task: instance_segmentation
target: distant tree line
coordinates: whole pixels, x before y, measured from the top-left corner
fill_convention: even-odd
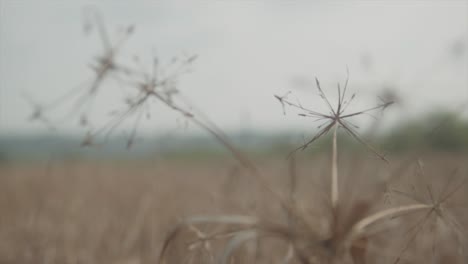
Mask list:
[[[417,148],[423,148],[429,150],[456,152],[468,152],[468,120],[464,120],[457,113],[443,112],[434,112],[428,114],[421,118],[405,121],[390,131],[381,139],[383,147],[389,151],[394,152],[399,152]]]

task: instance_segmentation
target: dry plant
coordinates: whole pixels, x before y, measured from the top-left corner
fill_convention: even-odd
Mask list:
[[[186,99],[177,88],[177,82],[181,75],[189,72],[190,66],[197,59],[196,55],[184,55],[180,57],[174,57],[167,65],[161,66],[157,57],[152,58],[152,63],[148,71],[144,70],[137,56],[132,57],[139,67],[129,66],[118,63],[116,58],[123,44],[134,31],[134,26],[129,26],[122,32],[123,36],[119,37],[115,44],[112,44],[100,15],[96,10],[92,9],[86,11],[87,17],[85,28],[87,32],[96,27],[104,47],[104,55],[98,56],[92,67],[96,73],[90,87],[81,85],[72,89],[61,96],[46,104],[41,104],[29,99],[35,109],[30,120],[42,121],[50,127],[64,119],[69,120],[76,114],[82,112],[79,116],[79,125],[89,128],[82,142],[82,146],[94,146],[99,137],[106,139],[112,134],[119,125],[128,120],[133,121],[133,127],[127,141],[128,148],[133,145],[137,132],[138,126],[144,117],[150,119],[149,105],[157,102],[179,114],[211,135],[232,154],[234,158],[256,178],[266,190],[275,196],[280,197],[269,185],[262,174],[254,163],[236,147],[231,143],[227,135],[213,122]],[[92,115],[92,107],[96,96],[106,78],[112,79],[120,87],[128,88],[129,92],[122,98],[125,103],[122,109],[115,109],[110,112],[111,119],[94,130],[89,126],[90,122],[88,116]],[[67,106],[72,103],[71,111],[64,118],[57,120],[50,118],[47,113],[61,112],[59,106]]]
[[[189,263],[241,263],[238,257],[248,252],[249,243],[256,242],[255,250],[261,250],[257,243],[268,244],[266,251],[273,251],[283,253],[282,263],[366,263],[366,256],[372,250],[384,257],[391,257],[393,263],[400,263],[411,244],[415,242],[416,235],[420,234],[430,219],[436,219],[437,227],[430,230],[430,234],[436,234],[441,225],[451,230],[459,246],[455,252],[454,262],[466,259],[464,235],[462,226],[450,212],[446,204],[464,185],[465,179],[453,186],[453,179],[449,178],[436,196],[431,188],[427,188],[428,199],[424,200],[413,198],[410,203],[394,204],[387,208],[376,202],[382,200],[386,194],[385,189],[399,178],[402,173],[410,167],[408,161],[394,171],[384,180],[379,181],[366,191],[369,197],[349,203],[346,199],[340,200],[340,193],[346,194],[344,189],[339,189],[337,130],[341,128],[379,158],[388,163],[385,157],[357,134],[356,126],[348,119],[386,108],[393,102],[384,102],[374,107],[351,113],[345,112],[356,96],[346,97],[348,77],[343,88],[338,84],[338,97],[335,109],[322,89],[317,78],[316,83],[319,94],[328,107],[330,112],[326,114],[305,108],[299,101],[293,102],[287,98],[290,92],[283,96],[274,96],[280,101],[284,112],[286,105],[299,110],[301,116],[310,117],[322,122],[316,135],[292,152],[289,157],[292,163],[299,150],[303,150],[331,130],[333,131],[332,142],[330,177],[331,186],[329,196],[328,214],[314,214],[318,218],[324,218],[327,224],[325,233],[319,225],[311,224],[303,210],[299,207],[294,195],[296,182],[294,165],[290,167],[291,187],[288,199],[280,199],[281,206],[286,210],[288,218],[286,222],[277,219],[265,219],[260,217],[244,215],[206,215],[190,217],[177,224],[166,239],[161,254],[160,263],[180,263],[179,255],[184,255],[180,248],[171,253],[171,247],[179,237],[188,237],[183,231],[192,230],[197,226],[225,227],[205,234],[198,230],[192,232],[195,237],[186,249],[194,249],[191,245],[205,243],[204,250],[210,251],[211,258]],[[403,249],[386,253],[385,249],[369,246],[371,239],[392,229],[403,228],[410,226]],[[424,217],[413,224],[406,217],[422,213]],[[413,196],[392,188],[390,195],[404,195],[409,198]],[[437,248],[433,247],[431,255],[435,256]],[[424,254],[416,249],[412,255]],[[212,244],[218,245],[219,249],[213,249]],[[271,240],[276,240],[279,244],[271,244]],[[256,258],[255,263],[263,262]],[[398,220],[398,224],[393,223]]]
[[[294,164],[290,168],[291,187],[287,195],[283,195],[266,180],[266,176],[253,161],[230,142],[226,134],[205,116],[186,103],[176,86],[177,80],[197,57],[187,56],[175,59],[168,65],[161,67],[157,59],[153,57],[149,72],[135,67],[125,66],[116,61],[124,41],[135,31],[133,27],[127,27],[113,45],[98,14],[91,11],[90,16],[93,22],[87,28],[96,27],[106,52],[94,61],[93,68],[96,74],[89,87],[72,90],[48,104],[36,106],[32,119],[43,121],[50,126],[54,121],[46,116],[45,112],[54,112],[59,105],[72,103],[72,113],[80,113],[79,119],[82,126],[87,126],[94,99],[105,79],[110,78],[131,91],[131,96],[124,98],[124,108],[113,111],[111,120],[98,128],[89,130],[82,145],[93,145],[98,136],[108,137],[120,124],[128,119],[135,118],[127,145],[132,146],[141,118],[148,114],[148,105],[157,102],[173,110],[209,133],[234,156],[245,169],[286,213],[288,219],[284,222],[281,217],[264,218],[253,215],[203,215],[189,217],[174,225],[165,239],[160,252],[159,263],[217,263],[224,264],[253,262],[308,263],[367,263],[366,257],[373,248],[369,243],[374,237],[391,230],[408,227],[411,235],[399,251],[386,252],[382,249],[375,254],[389,255],[396,264],[403,259],[418,235],[422,233],[429,219],[434,219],[436,227],[431,229],[434,234],[441,228],[449,228],[460,246],[460,250],[456,250],[456,261],[467,261],[463,228],[446,205],[464,184],[465,179],[455,184],[451,177],[437,193],[429,184],[426,190],[426,199],[390,186],[397,180],[399,175],[410,166],[405,165],[391,173],[385,180],[379,179],[372,189],[364,190],[368,198],[351,203],[341,197],[347,193],[339,185],[338,130],[342,129],[383,161],[387,161],[383,155],[361,137],[351,119],[387,108],[393,102],[384,102],[368,109],[347,113],[348,108],[356,98],[355,93],[348,97],[348,77],[343,87],[337,86],[337,101],[334,107],[316,79],[316,84],[319,94],[329,109],[329,113],[321,113],[304,107],[299,101],[293,102],[286,96],[276,96],[283,108],[290,107],[300,111],[299,115],[324,123],[319,125],[317,134],[290,154],[290,161],[292,165],[299,150],[303,150],[329,132],[333,133],[331,151],[330,175],[325,175],[330,181],[329,203],[324,205],[329,212],[317,213],[315,221],[325,220],[326,226],[313,225],[294,196],[296,183]],[[410,203],[393,204],[389,207],[378,203],[389,187],[391,196],[403,196],[409,198]],[[404,220],[422,212],[423,217],[412,226]],[[259,259],[258,252],[276,252],[271,258]],[[412,256],[422,254],[414,251]]]

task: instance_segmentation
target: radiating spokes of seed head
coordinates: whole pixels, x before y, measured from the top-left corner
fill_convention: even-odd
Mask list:
[[[315,77],[315,84],[320,96],[325,103],[328,109],[328,113],[324,113],[304,107],[299,100],[292,101],[290,98],[291,92],[289,92],[282,96],[275,95],[275,98],[279,100],[283,108],[284,114],[286,105],[299,111],[299,116],[311,118],[313,122],[321,122],[317,127],[319,129],[313,137],[300,146],[293,150],[293,152],[306,149],[311,144],[321,137],[327,134],[333,127],[337,126],[343,129],[353,138],[365,146],[370,151],[380,158],[386,161],[385,157],[377,151],[368,143],[360,137],[357,131],[359,127],[352,123],[350,119],[362,115],[369,115],[375,118],[377,118],[371,114],[373,111],[384,110],[394,102],[390,101],[384,102],[375,106],[354,112],[348,113],[347,112],[348,107],[352,104],[356,97],[355,92],[351,96],[347,96],[349,79],[349,71],[347,71],[347,76],[343,88],[338,82],[337,87],[337,91],[338,97],[335,106],[331,102],[322,88],[318,79]]]

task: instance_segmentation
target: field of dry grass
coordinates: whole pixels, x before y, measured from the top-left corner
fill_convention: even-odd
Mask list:
[[[263,190],[256,181],[231,161],[205,161],[193,162],[159,159],[154,161],[112,162],[62,162],[54,161],[31,164],[4,164],[0,168],[0,263],[156,263],[163,244],[169,232],[180,219],[196,215],[237,214],[256,216],[278,223],[285,223],[289,220],[284,210],[272,196]],[[414,165],[400,175],[399,180],[381,194],[377,201],[373,195],[378,179],[385,177],[388,171],[396,171],[403,159],[396,157],[389,166],[368,157],[357,160],[343,160],[340,164],[342,180],[340,184],[342,212],[350,218],[354,217],[359,204],[374,207],[370,211],[389,207],[398,202],[403,203],[426,198],[428,188],[435,197],[444,189],[460,188],[450,199],[451,206],[446,206],[451,218],[456,218],[459,226],[455,227],[444,222],[446,218],[418,222],[426,214],[417,212],[392,220],[375,228],[375,232],[366,238],[369,242],[361,259],[362,263],[392,263],[401,255],[401,263],[466,263],[466,249],[465,239],[468,224],[468,213],[465,206],[468,196],[468,187],[455,179],[445,187],[454,168],[459,168],[458,175],[467,175],[466,156],[452,156],[445,154],[425,158],[423,167],[424,177]],[[325,235],[328,223],[322,215],[328,214],[329,201],[327,177],[322,175],[328,175],[328,157],[303,157],[296,162],[294,201],[302,218],[320,234]],[[257,248],[252,244],[247,244],[231,263],[280,263],[279,259],[286,254],[285,246],[272,240],[267,248]],[[288,195],[291,185],[291,168],[286,160],[280,158],[259,161],[260,167],[277,192]],[[192,257],[196,264],[195,250],[187,244],[197,238],[188,229],[169,254],[170,263],[190,263]],[[216,225],[200,225],[200,232],[212,233],[221,228]],[[219,240],[210,246],[215,248],[225,242]],[[408,243],[408,250],[403,251]]]

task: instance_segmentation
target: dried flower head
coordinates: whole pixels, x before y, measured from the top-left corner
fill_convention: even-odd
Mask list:
[[[31,120],[39,120],[48,125],[72,119],[77,116],[77,123],[82,127],[87,127],[88,131],[82,145],[87,146],[96,141],[96,137],[102,136],[106,139],[119,125],[132,118],[132,129],[128,136],[127,147],[131,147],[135,141],[138,127],[144,116],[151,118],[150,103],[158,101],[186,117],[193,117],[186,107],[177,103],[174,98],[179,92],[177,88],[177,80],[183,74],[188,72],[189,67],[198,56],[184,54],[180,57],[173,57],[170,62],[161,67],[158,59],[154,55],[150,67],[144,67],[135,55],[134,60],[138,65],[125,65],[116,61],[116,57],[120,52],[124,43],[134,31],[134,26],[129,26],[124,28],[114,42],[110,39],[101,17],[95,9],[85,11],[86,19],[85,28],[87,33],[96,28],[103,47],[103,53],[95,58],[90,66],[95,71],[92,79],[69,90],[48,103],[44,104],[33,103],[34,112],[31,116]],[[90,117],[93,113],[93,106],[104,82],[109,76],[124,93],[123,104],[121,108],[115,109],[110,112],[111,118],[101,126],[92,129]],[[64,113],[58,121],[45,116],[46,114]],[[69,108],[69,111],[62,111],[62,107]]]
[[[384,102],[376,106],[366,109],[350,113],[346,113],[346,110],[356,97],[355,92],[347,99],[347,89],[349,78],[349,73],[342,90],[340,83],[337,84],[338,100],[335,107],[331,103],[322,89],[319,80],[315,77],[316,86],[320,96],[326,104],[329,110],[329,113],[322,113],[304,107],[299,101],[293,102],[288,99],[290,92],[282,96],[275,95],[281,104],[285,113],[285,106],[292,107],[300,111],[299,116],[314,118],[313,121],[320,121],[323,123],[318,126],[318,132],[309,140],[292,152],[303,150],[322,136],[327,134],[333,127],[337,126],[345,130],[349,135],[360,143],[366,146],[373,153],[383,160],[386,160],[385,157],[378,152],[369,144],[361,138],[356,130],[358,127],[352,123],[349,119],[363,114],[368,114],[373,111],[382,110],[393,104],[393,101]]]

